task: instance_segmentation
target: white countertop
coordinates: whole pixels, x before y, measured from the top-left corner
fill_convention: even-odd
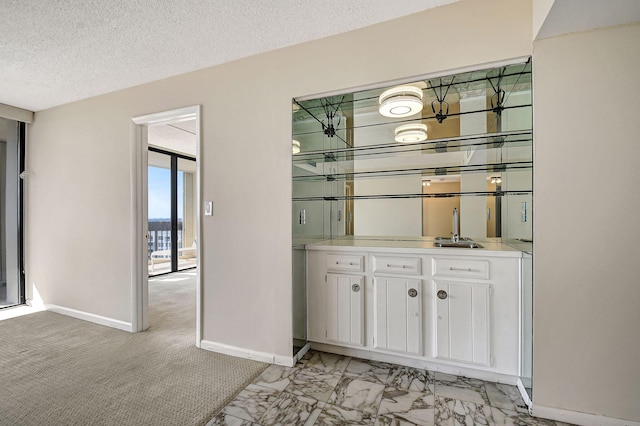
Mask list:
[[[531,243],[519,243],[520,247],[516,247],[501,242],[497,239],[488,238],[474,241],[480,244],[483,248],[455,248],[435,247],[436,239],[427,237],[422,238],[382,237],[358,237],[346,236],[338,238],[320,241],[314,240],[304,243],[300,238],[296,245],[303,244],[307,250],[328,250],[355,251],[367,249],[383,252],[395,252],[401,249],[403,253],[430,254],[439,254],[473,256],[512,257],[521,257],[523,252],[531,251]]]

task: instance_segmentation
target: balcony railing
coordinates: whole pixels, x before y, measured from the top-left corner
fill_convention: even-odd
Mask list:
[[[147,251],[149,271],[149,275],[155,275],[171,271],[171,251],[172,247],[171,234],[171,221],[168,219],[153,219],[148,221],[149,231],[148,249]],[[178,250],[178,270],[185,269],[196,266],[196,251],[195,242],[192,237],[187,241],[183,241],[183,225],[182,220],[178,220],[178,238],[177,242]]]

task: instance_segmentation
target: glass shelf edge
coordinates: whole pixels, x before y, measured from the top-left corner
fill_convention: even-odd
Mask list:
[[[384,149],[404,147],[417,147],[428,148],[429,145],[434,145],[452,142],[470,141],[489,138],[497,138],[513,136],[533,136],[533,130],[519,130],[517,131],[502,132],[462,136],[429,140],[423,142],[408,144],[391,143],[372,145],[357,147],[339,148],[323,150],[308,151],[297,154],[293,154],[293,161],[306,156],[322,156],[327,153],[335,154],[346,153],[354,153],[355,156],[357,151],[368,151],[376,149]],[[508,144],[510,141],[501,141]],[[491,143],[497,143],[500,141],[495,141]]]
[[[356,200],[379,199],[401,199],[424,198],[447,198],[473,196],[493,196],[497,197],[523,195],[530,195],[534,192],[531,190],[517,190],[513,191],[499,191],[493,192],[489,191],[483,192],[454,192],[431,194],[420,194],[416,193],[410,194],[391,194],[387,195],[383,194],[352,196],[326,196],[304,197],[292,198],[292,202],[313,201],[339,201]]]
[[[414,117],[401,120],[389,121],[356,126],[344,127],[336,128],[336,132],[363,129],[373,128],[381,126],[388,126],[399,125],[417,122],[418,121],[422,122],[437,121],[437,115],[430,115],[428,116],[422,116],[418,118]],[[475,110],[456,113],[449,113],[446,118],[454,118],[467,115],[493,113],[493,109],[481,109],[479,110]],[[291,132],[293,138],[312,135],[320,135],[324,134],[324,130],[314,130],[295,133]],[[533,108],[532,102],[528,104],[505,106],[503,110],[509,110],[521,108]],[[321,120],[315,117],[309,117],[309,119],[314,119],[319,122],[321,122]],[[300,123],[302,121],[294,121],[294,128],[296,123]]]
[[[533,161],[520,161],[522,162],[498,163],[494,163],[486,165],[462,166],[448,166],[410,169],[379,170],[373,171],[332,173],[302,176],[293,176],[292,180],[298,182],[325,181],[346,181],[375,178],[384,178],[398,176],[417,176],[437,178],[440,176],[456,175],[468,173],[481,173],[494,174],[514,171],[533,170]]]

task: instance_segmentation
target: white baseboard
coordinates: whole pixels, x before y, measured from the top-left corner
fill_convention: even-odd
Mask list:
[[[285,356],[262,352],[252,350],[215,342],[204,340],[202,340],[200,344],[201,349],[237,357],[273,364],[291,367],[295,365],[296,359],[292,356]]]
[[[294,362],[295,363],[303,358],[305,354],[309,351],[311,346],[309,341],[303,347],[295,356],[293,360]]]
[[[531,414],[536,417],[539,417],[577,425],[591,426],[595,425],[602,426],[640,426],[640,422],[613,418],[591,414],[537,405],[534,400],[531,410]]]
[[[529,411],[532,405],[532,402],[527,392],[525,387],[520,378],[518,378],[517,383],[517,387],[522,398],[525,403],[529,409]]]
[[[274,355],[274,361],[273,363],[277,365],[289,367],[293,367],[296,363],[297,359],[295,357],[289,356],[291,357],[284,356]]]
[[[399,356],[399,355],[376,352],[364,349],[352,348],[314,342],[311,342],[311,349],[348,356],[356,357],[369,360],[397,364],[416,368],[427,369],[431,371],[467,377],[486,381],[512,385],[516,385],[518,377],[510,375],[488,371],[437,362],[429,361],[417,358]]]
[[[129,332],[133,332],[132,324],[122,321],[98,315],[65,307],[49,304],[45,304],[44,306],[46,310],[56,313],[72,317],[94,323]]]

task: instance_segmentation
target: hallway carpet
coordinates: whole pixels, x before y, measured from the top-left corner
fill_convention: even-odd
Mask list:
[[[11,319],[0,321],[0,425],[22,426],[47,425],[203,425],[266,368],[266,364],[205,351],[195,347],[195,270],[151,279],[149,284],[150,328],[146,332],[134,334],[102,326],[46,311]]]

